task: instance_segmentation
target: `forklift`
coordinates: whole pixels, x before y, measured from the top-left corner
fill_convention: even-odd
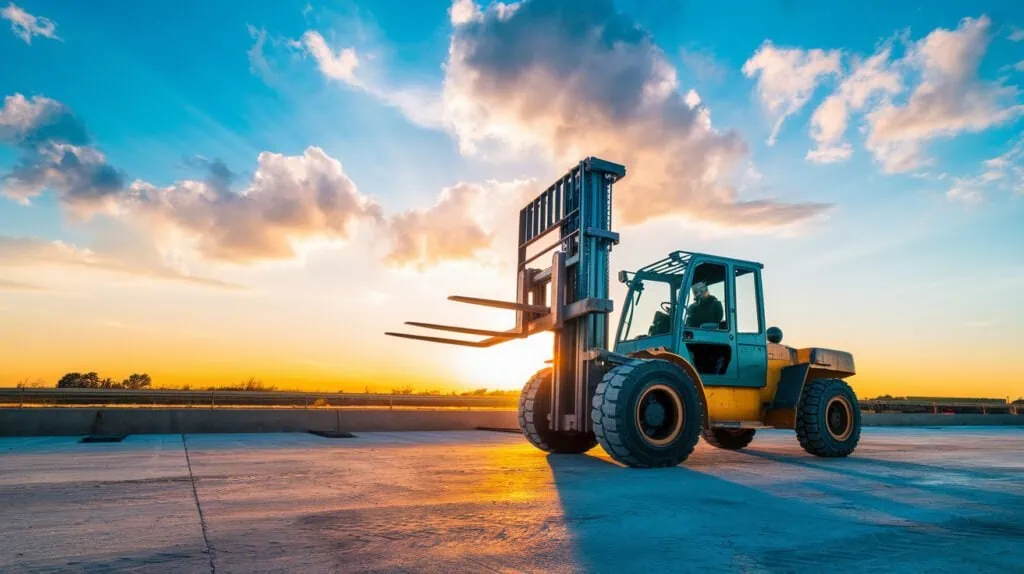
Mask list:
[[[861,413],[857,397],[845,379],[856,374],[852,354],[834,349],[783,346],[781,329],[765,326],[761,263],[694,252],[676,251],[633,272],[621,271],[616,276],[628,289],[613,342],[610,346],[609,256],[620,235],[611,229],[612,185],[626,176],[626,167],[591,156],[581,161],[519,211],[517,294],[515,302],[452,295],[450,301],[515,311],[515,328],[499,331],[421,322],[405,323],[417,327],[484,338],[473,340],[393,332],[385,334],[420,341],[482,348],[552,330],[554,342],[550,366],[538,371],[525,385],[519,399],[518,422],[524,437],[538,449],[555,454],[581,454],[600,444],[612,459],[626,466],[640,468],[675,466],[686,460],[702,436],[713,447],[737,451],[750,444],[759,428],[793,429],[802,448],[819,457],[846,457],[854,451],[860,438]]]

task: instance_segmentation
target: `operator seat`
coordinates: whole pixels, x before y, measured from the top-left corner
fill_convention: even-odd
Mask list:
[[[671,325],[670,316],[666,313],[660,310],[655,312],[655,314],[648,332],[648,336],[654,336],[671,333]]]

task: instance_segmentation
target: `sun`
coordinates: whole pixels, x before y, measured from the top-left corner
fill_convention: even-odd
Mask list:
[[[515,340],[488,348],[459,348],[454,360],[458,382],[469,388],[483,388],[505,390],[520,390],[533,374],[546,366],[545,361],[552,358],[553,337],[551,333],[541,333],[524,340]]]

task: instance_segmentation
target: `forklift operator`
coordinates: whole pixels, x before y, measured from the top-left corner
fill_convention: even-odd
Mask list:
[[[724,314],[722,303],[715,297],[709,293],[707,285],[703,282],[693,284],[692,291],[694,298],[694,302],[689,305],[687,309],[687,318],[686,323],[687,327],[698,328],[705,324],[713,324],[714,328],[718,328]]]

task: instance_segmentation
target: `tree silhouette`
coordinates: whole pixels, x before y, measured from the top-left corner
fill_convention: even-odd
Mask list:
[[[98,374],[94,372],[90,372],[85,374],[77,373],[67,373],[57,382],[57,388],[101,388],[101,383]]]
[[[135,390],[150,388],[152,383],[151,377],[147,374],[133,374],[120,383],[108,377],[101,379],[96,372],[84,373],[73,372],[64,374],[57,383],[57,388],[79,388],[102,389],[119,389],[123,388]]]
[[[123,381],[122,386],[127,389],[138,390],[150,387],[152,382],[150,376],[144,373],[142,374],[133,374]]]

